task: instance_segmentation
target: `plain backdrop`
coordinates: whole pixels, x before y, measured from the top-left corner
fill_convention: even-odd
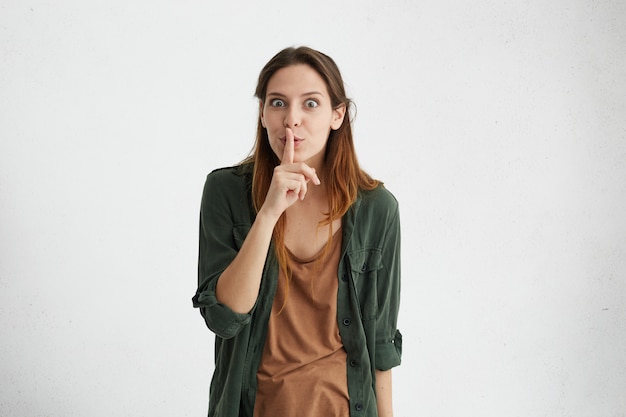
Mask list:
[[[400,327],[404,335],[403,364],[394,370],[395,416],[626,417],[626,3],[617,0],[415,1],[220,2],[189,0],[101,0],[33,1],[0,0],[0,415],[4,417],[205,416],[213,357],[213,337],[190,301],[196,289],[198,212],[204,178],[213,169],[234,164],[246,156],[253,145],[258,105],[253,96],[257,75],[267,60],[285,46],[308,45],[331,55],[338,63],[358,110],[354,124],[358,155],[365,170],[384,181],[400,202],[403,234],[403,286]]]

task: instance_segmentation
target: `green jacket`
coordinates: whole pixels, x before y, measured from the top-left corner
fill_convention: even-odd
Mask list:
[[[208,326],[215,334],[215,370],[211,384],[208,417],[252,417],[256,393],[256,375],[264,347],[268,321],[277,285],[278,266],[273,247],[269,247],[258,297],[254,308],[247,314],[236,313],[216,300],[215,289],[218,278],[234,258],[241,247],[255,217],[251,201],[251,167],[243,165],[214,171],[207,176],[202,199],[200,221],[198,288],[193,300],[193,306],[199,309]],[[350,416],[369,417],[377,416],[375,389],[375,369],[387,370],[400,364],[402,336],[396,327],[400,296],[400,229],[398,205],[392,194],[382,186],[372,191],[362,191],[342,220],[343,242],[337,276],[339,281],[337,317],[341,338],[347,353],[347,373],[350,402]]]

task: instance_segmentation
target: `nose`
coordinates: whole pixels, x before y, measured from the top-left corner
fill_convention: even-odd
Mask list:
[[[295,127],[300,126],[301,122],[301,114],[299,110],[296,106],[291,106],[293,107],[290,107],[285,116],[284,123],[284,127],[292,128]]]

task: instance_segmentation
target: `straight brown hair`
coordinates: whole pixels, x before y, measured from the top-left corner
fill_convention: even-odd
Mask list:
[[[278,70],[293,65],[308,65],[320,75],[326,84],[333,109],[346,106],[346,114],[340,127],[330,132],[325,152],[323,177],[328,195],[329,211],[320,225],[332,224],[335,219],[341,218],[355,201],[359,190],[371,190],[382,184],[371,177],[360,168],[355,152],[351,127],[353,110],[353,103],[346,95],[343,79],[337,65],[329,56],[308,47],[303,46],[296,48],[290,47],[279,52],[266,64],[260,73],[255,93],[262,106],[265,100],[269,81]],[[267,132],[261,122],[261,113],[259,113],[255,146],[250,156],[241,163],[253,163],[252,197],[255,209],[258,212],[263,204],[270,186],[274,168],[281,162],[270,147]],[[274,245],[279,264],[288,282],[291,274],[287,249],[284,243],[285,217],[284,212],[273,230]],[[326,250],[330,247],[332,236],[330,227]]]

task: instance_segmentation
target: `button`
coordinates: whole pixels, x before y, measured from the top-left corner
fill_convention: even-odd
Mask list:
[[[364,263],[361,268],[362,273],[363,272],[366,271],[367,267],[368,266]]]
[[[344,272],[342,276],[342,280],[345,282],[348,281],[348,274]]]
[[[352,359],[351,361],[350,359],[350,366],[355,367],[359,364],[358,363],[356,360]]]
[[[343,319],[343,323],[345,326],[349,326],[351,324],[351,320],[349,318],[345,318]]]
[[[362,411],[363,409],[363,405],[360,403],[356,403],[355,405],[355,409],[358,411]]]

